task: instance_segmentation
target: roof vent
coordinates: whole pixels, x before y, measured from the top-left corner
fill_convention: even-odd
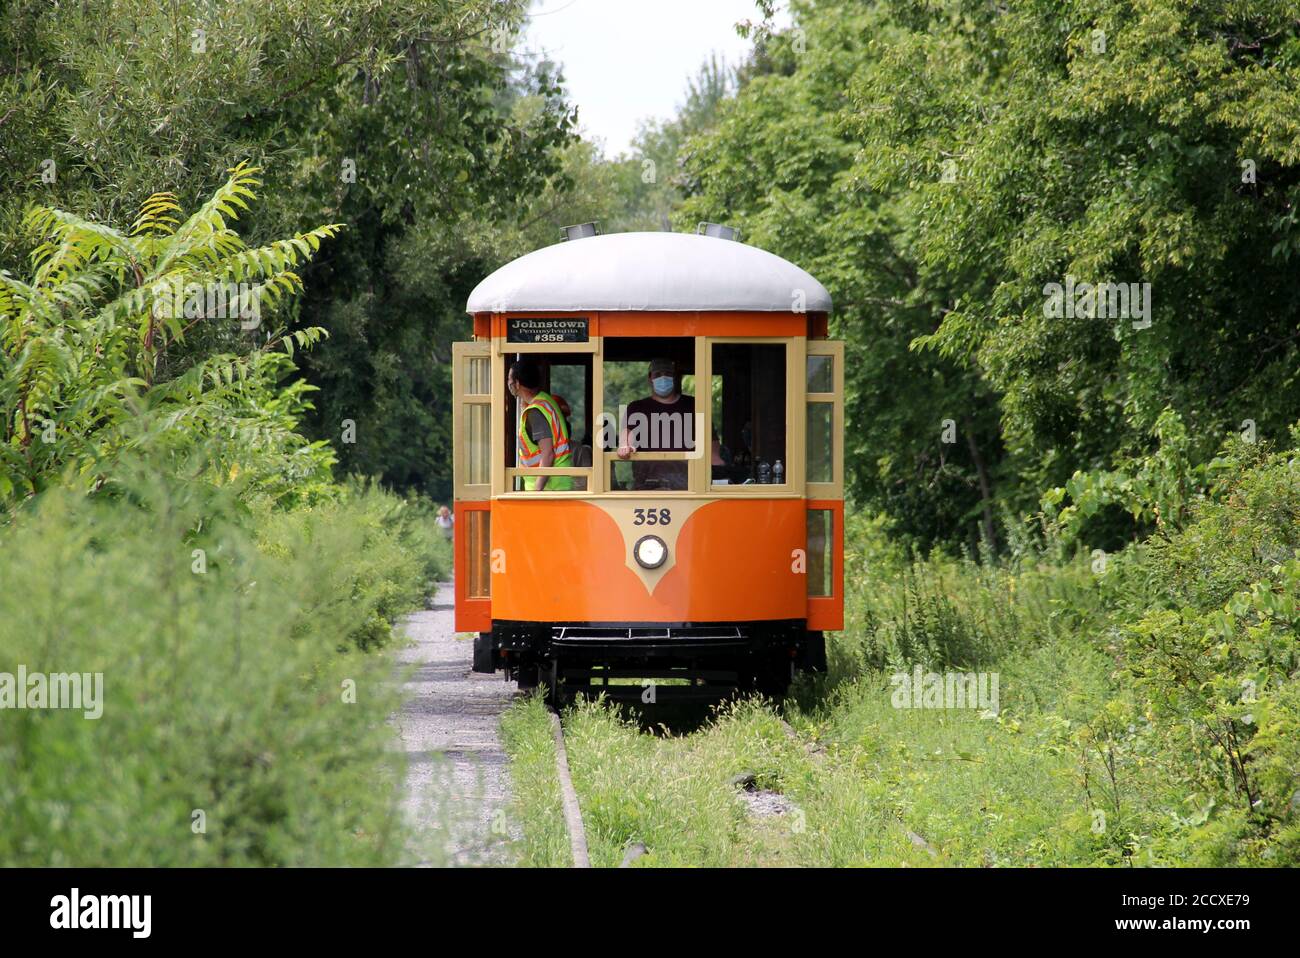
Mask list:
[[[740,231],[736,228],[713,223],[701,222],[697,228],[697,235],[702,235],[726,240],[739,241]]]
[[[564,241],[571,241],[589,237],[593,237],[599,234],[598,224],[594,222],[589,222],[572,226],[563,227]]]

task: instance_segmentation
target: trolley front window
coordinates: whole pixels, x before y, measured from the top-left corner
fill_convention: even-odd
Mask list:
[[[749,343],[717,342],[712,345],[710,399],[712,406],[711,485],[784,485],[791,482],[787,449],[787,346],[783,343]]]
[[[612,491],[685,491],[689,488],[690,460],[700,455],[703,427],[696,394],[694,337],[622,337],[605,339],[602,369],[604,392],[604,420],[607,426],[602,433],[603,449],[609,462],[608,490]]]

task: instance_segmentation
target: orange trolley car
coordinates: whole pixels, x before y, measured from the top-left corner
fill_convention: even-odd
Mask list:
[[[637,233],[601,235],[590,225],[566,229],[568,240],[521,257],[487,277],[469,297],[475,340],[454,345],[455,628],[476,633],[473,668],[481,673],[503,670],[523,688],[544,685],[555,702],[581,691],[646,698],[642,687],[613,679],[654,681],[656,697],[715,697],[736,688],[783,696],[796,669],[825,670],[824,631],[843,627],[843,343],[826,340],[830,295],[810,274],[781,258],[738,241],[727,228],[703,223],[699,234]],[[508,388],[509,369],[525,362],[555,406],[568,409],[566,465],[530,466],[518,435],[524,405]],[[651,392],[646,369],[667,359],[675,371],[674,394],[692,398],[682,422],[630,422]]]

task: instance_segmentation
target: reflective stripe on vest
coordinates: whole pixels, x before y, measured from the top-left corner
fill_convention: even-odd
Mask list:
[[[540,446],[534,443],[528,433],[527,418],[529,410],[536,408],[545,416],[552,433],[554,456],[553,467],[565,467],[571,464],[571,452],[567,424],[555,405],[553,399],[549,394],[539,391],[522,412],[518,436],[518,457],[520,466],[531,467],[540,466],[542,457]]]

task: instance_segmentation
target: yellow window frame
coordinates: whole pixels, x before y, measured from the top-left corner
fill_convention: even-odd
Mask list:
[[[816,404],[829,404],[833,407],[831,431],[832,452],[830,482],[806,482],[806,497],[811,500],[824,500],[843,499],[844,490],[844,345],[842,341],[812,340],[807,342],[806,355],[799,378],[805,398],[806,407],[800,415],[802,448],[805,467],[808,460],[807,412]],[[818,356],[830,357],[832,365],[833,392],[807,392],[808,380],[807,359]]]
[[[803,337],[702,337],[699,341],[703,351],[702,378],[697,372],[697,382],[703,381],[711,389],[713,344],[785,345],[786,349],[786,456],[783,462],[785,480],[784,484],[718,485],[712,483],[711,455],[700,464],[700,491],[713,497],[803,498],[805,461],[804,415],[805,351],[807,340]],[[705,429],[711,445],[713,426],[711,400],[705,407]]]
[[[599,471],[598,444],[592,448],[593,462],[590,467],[534,467],[506,466],[502,463],[507,437],[504,430],[505,394],[505,370],[508,358],[517,354],[592,354],[592,387],[593,401],[603,387],[602,362],[603,350],[601,337],[593,335],[586,343],[507,343],[504,336],[491,339],[494,411],[492,416],[494,449],[492,461],[492,497],[559,499],[582,499],[604,492],[604,480]],[[541,476],[569,476],[587,479],[587,489],[559,490],[515,490],[515,479]],[[511,448],[516,442],[513,433],[510,437]],[[518,429],[517,421],[512,428]]]
[[[490,340],[452,343],[453,439],[453,496],[456,501],[479,501],[491,498],[493,465],[496,459],[494,453],[498,448],[494,435],[496,431],[493,400],[494,366]],[[474,443],[486,444],[487,464],[481,475],[483,482],[471,482],[471,472]],[[485,431],[469,420],[470,411],[486,407],[488,420]],[[481,360],[484,368],[474,368]]]

